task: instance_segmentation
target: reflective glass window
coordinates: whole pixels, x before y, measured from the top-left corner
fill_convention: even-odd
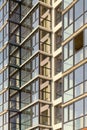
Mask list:
[[[73,89],[71,89],[67,91],[64,93],[64,102],[66,102],[72,99],[73,99]]]
[[[64,79],[64,90],[65,92],[68,88],[68,76],[65,76]]]
[[[72,1],[73,3],[73,0],[63,0],[64,2],[64,9],[70,4],[71,4]]]
[[[70,105],[69,108],[69,120],[72,120],[73,118],[73,105]]]
[[[70,25],[73,21],[73,9],[72,7],[69,11],[69,23]]]
[[[72,121],[70,122],[69,122],[65,124],[64,125],[64,130],[73,130],[73,121]]]
[[[79,96],[79,95],[83,94],[83,83],[75,87],[75,97]]]
[[[65,29],[68,25],[68,14],[67,12],[64,16],[64,27]]]
[[[85,11],[87,11],[87,0],[85,0]]]
[[[83,118],[83,117],[76,120],[75,121],[75,130],[81,130],[82,127],[83,129]]]
[[[87,80],[87,64],[85,64],[85,80]]]
[[[68,107],[65,107],[64,110],[64,122],[67,122],[68,120]]]
[[[83,0],[79,0],[75,5],[75,19],[77,19],[83,12]]]
[[[87,98],[85,98],[85,114],[87,114]]]
[[[83,16],[80,17],[80,18],[75,21],[75,31],[78,30],[82,25],[83,27]]]
[[[75,85],[76,85],[82,82],[83,80],[83,66],[80,67],[75,70]]]
[[[83,115],[83,100],[82,100],[75,102],[75,118],[79,117]]]

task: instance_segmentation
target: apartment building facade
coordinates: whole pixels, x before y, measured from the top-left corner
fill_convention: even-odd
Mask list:
[[[86,38],[87,28],[87,0],[0,0],[0,130],[87,130],[87,96],[86,92],[87,80],[87,67],[86,48],[87,42]]]
[[[87,114],[86,116],[87,110],[87,97],[86,90],[87,84],[86,86],[87,74],[87,59],[86,55],[87,35],[87,1],[85,0],[73,0],[67,1],[69,0],[64,0],[63,21],[64,19],[63,26],[63,40],[62,44],[63,52],[63,92],[63,128],[64,130],[68,129],[73,130],[83,130],[87,129]]]

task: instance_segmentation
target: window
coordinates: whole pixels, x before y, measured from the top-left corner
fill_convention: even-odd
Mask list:
[[[87,62],[85,65],[85,80],[87,80]]]
[[[73,9],[72,7],[69,11],[69,26],[73,21]]]
[[[3,73],[0,73],[0,90],[2,90],[2,86],[3,80]]]
[[[75,103],[75,118],[77,118],[83,115],[83,100],[83,99],[76,102]]]
[[[64,14],[64,27],[65,29],[68,25],[68,13]]]
[[[24,130],[26,126],[26,128],[28,128],[38,124],[39,119],[38,121],[38,116],[39,112],[38,114],[39,110],[39,104],[35,104],[35,105],[29,108],[28,108],[21,113],[21,130]]]
[[[69,69],[73,66],[73,57],[71,57],[65,61],[64,64],[63,70],[65,71]]]
[[[73,86],[73,73],[72,71],[69,75],[69,88],[72,88]]]
[[[87,98],[85,98],[85,114],[87,114]]]
[[[38,56],[34,57],[31,61],[28,62],[22,67],[21,72],[21,85],[25,84],[27,82],[32,78],[34,78],[37,74],[38,76],[39,70],[38,66],[39,64],[39,57]]]
[[[65,92],[64,93],[64,102],[66,102],[72,99],[73,99],[73,89],[71,89]]]
[[[13,115],[15,116],[10,117],[10,129],[19,129],[19,115]]]
[[[8,63],[8,45],[4,50],[4,65],[5,67]]]
[[[32,46],[33,50],[32,48],[32,53],[35,53],[38,49],[39,51],[39,33],[37,31],[32,37]]]
[[[64,30],[64,41],[66,39],[73,34],[73,25],[72,23],[69,27]]]
[[[74,97],[77,97],[85,93],[86,91],[87,93],[87,80],[86,82],[87,78],[87,72],[86,68],[87,70],[87,66],[85,63],[84,65],[79,67],[80,68],[75,69],[74,72],[69,73],[68,75],[64,76],[63,83],[63,85],[64,89],[63,87],[64,92],[63,97],[64,95],[64,102],[66,102],[70,100]],[[73,96],[73,92],[74,90],[74,94]]]
[[[7,88],[8,86],[8,69],[4,70],[4,88]]]
[[[35,28],[39,25],[39,18],[38,20],[39,14],[39,8],[38,8],[35,10],[34,11],[32,15],[32,27]]]
[[[76,19],[80,16],[81,16],[82,13],[83,15],[83,0],[79,0],[75,5],[75,19]]]
[[[87,116],[85,116],[85,122],[84,123],[86,128],[87,126]]]
[[[39,81],[37,79],[36,81],[32,83],[32,89],[31,87],[32,91],[32,101],[33,101],[37,100],[39,95],[38,96],[39,92],[38,93],[39,89]]]
[[[29,57],[35,53],[35,52],[39,50],[39,32],[37,32],[39,31],[35,32],[32,36],[28,38],[22,46],[21,51],[21,58],[22,56],[21,60],[21,64],[28,59],[29,59]]]
[[[73,130],[73,121],[72,121],[70,122],[69,122],[65,124],[64,125],[64,130]]]
[[[85,0],[85,11],[87,11],[87,0]]]
[[[83,118],[83,117],[76,120],[75,121],[75,130],[81,130],[82,127],[83,129],[84,130],[83,125]]]
[[[63,0],[64,2],[64,9],[68,6],[70,5],[68,4],[72,4],[70,3],[74,1],[72,0]]]
[[[73,14],[73,8],[71,8],[68,12],[64,14],[64,29],[68,27],[69,25],[73,23],[73,17],[74,19]]]
[[[87,46],[87,36],[86,38],[87,34],[87,29],[85,29],[84,32],[84,46]]]
[[[2,130],[1,127],[3,124],[3,117],[4,116],[0,115],[0,129]]]
[[[0,13],[0,23],[2,21],[3,15],[3,10],[1,8]]]
[[[3,31],[4,30],[0,31],[0,48],[2,48],[3,44]]]
[[[86,35],[84,38],[84,31],[81,32],[74,38],[66,44],[63,46],[63,53],[64,51],[63,55],[64,65],[63,63],[64,67],[63,65],[63,71],[65,71],[72,67],[73,65],[77,64],[83,60],[84,52],[83,54],[84,50],[84,43],[86,46],[86,37],[85,39]],[[85,48],[85,58],[87,54],[86,55],[87,50],[86,52],[87,49]],[[86,29],[85,31],[85,36],[86,34]]]
[[[6,24],[6,26],[4,28],[4,43],[8,41],[8,24]]]
[[[5,91],[3,95],[4,97],[4,110],[7,110],[8,108],[8,100],[9,96],[8,95],[8,91]]]
[[[4,4],[3,3],[3,2],[4,1],[0,0],[0,5]]]
[[[64,108],[64,122],[68,122],[73,119],[73,104],[70,105]]]
[[[76,20],[75,23],[75,31],[76,31],[81,27],[83,26],[83,16],[82,16]]]
[[[38,69],[39,59],[40,58],[36,57],[32,60],[32,77],[33,77],[37,75],[39,70]]]
[[[87,10],[85,9],[84,11],[84,8],[87,8],[87,4],[85,4],[87,1],[85,0],[78,0],[73,7],[68,10],[63,16],[63,25],[64,31],[63,36],[64,34],[63,38],[64,40],[71,36],[73,33],[74,32],[81,28],[86,22],[87,24],[87,16],[86,18],[87,14]],[[69,1],[68,2],[69,4]],[[73,15],[74,14],[76,15]]]
[[[70,41],[70,42],[65,45],[64,46],[64,57],[63,55],[64,59],[65,60],[69,58],[69,57],[73,55],[73,40]]]
[[[65,76],[64,79],[64,91],[65,91],[73,87],[73,72],[69,73],[71,74]]]
[[[7,78],[8,80],[8,69],[4,70],[4,82]]]
[[[38,1],[39,0],[32,0],[32,5],[35,5]]]
[[[68,45],[67,43],[64,47],[64,57],[63,55],[64,60],[68,58]]]
[[[79,95],[83,94],[83,83],[81,84],[76,86],[75,89],[75,97],[79,96]]]
[[[64,122],[67,122],[68,120],[68,107],[65,107],[64,110]]]
[[[80,67],[75,70],[75,85],[79,84],[79,83],[83,82],[83,66]]]
[[[80,130],[81,129],[82,130],[86,128],[87,126],[87,97],[84,98],[75,102],[74,103],[67,106],[63,108],[64,118],[64,128],[66,128],[71,127],[71,128],[68,130],[71,130],[71,129],[72,127],[71,126],[70,123],[72,119],[73,121],[73,129],[72,130]],[[66,125],[69,123],[69,126]]]
[[[3,52],[0,52],[0,69],[2,69],[3,65]]]
[[[64,91],[68,90],[68,76],[67,74],[64,78]]]
[[[5,22],[8,18],[8,1],[4,6],[4,20]]]

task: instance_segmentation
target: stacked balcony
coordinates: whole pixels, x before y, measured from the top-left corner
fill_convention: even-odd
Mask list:
[[[9,33],[9,45],[10,49],[9,50],[10,54],[9,59],[9,99],[10,99],[9,104],[9,121],[10,123],[9,130],[13,129],[17,130],[40,129],[51,129],[51,55],[51,4],[49,1],[35,0],[28,1],[26,0],[21,1],[17,0],[16,1],[12,0],[10,2],[9,28],[10,28]]]

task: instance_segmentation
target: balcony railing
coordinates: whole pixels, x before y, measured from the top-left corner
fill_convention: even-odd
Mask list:
[[[51,43],[49,44],[45,42],[40,42],[40,43],[42,46],[41,50],[47,53],[50,53],[50,55],[52,51],[51,48]]]
[[[61,123],[62,121],[62,116],[63,115],[59,114],[55,116],[55,124]]]
[[[50,92],[42,91],[40,92],[41,98],[40,96],[41,100],[50,101],[51,100],[50,97],[51,93]]]
[[[40,124],[44,125],[48,125],[49,127],[50,123],[50,116],[42,115],[40,115]]]
[[[51,75],[51,68],[43,67],[41,67],[42,71],[42,75],[48,77],[52,76]]]
[[[62,60],[60,59],[57,61],[56,61],[55,74],[57,74],[61,72],[62,72]]]
[[[62,97],[62,86],[61,84],[61,89],[55,90],[55,99]]]

